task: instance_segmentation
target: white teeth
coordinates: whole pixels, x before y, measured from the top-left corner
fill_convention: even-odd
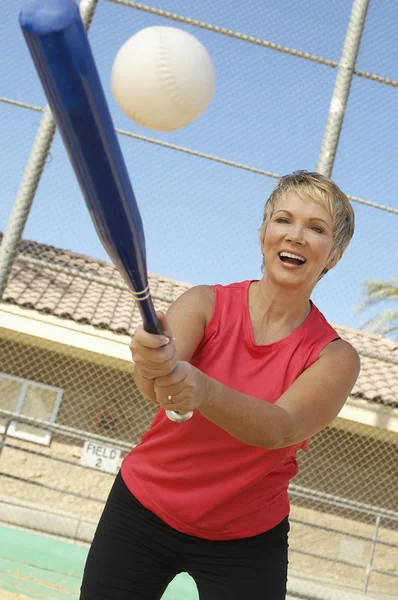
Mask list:
[[[285,257],[292,258],[299,260],[304,263],[306,261],[303,257],[296,255],[292,253],[286,252],[280,252],[279,256],[281,257]]]

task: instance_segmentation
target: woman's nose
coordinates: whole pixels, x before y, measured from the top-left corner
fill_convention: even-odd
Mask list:
[[[286,241],[290,241],[290,242],[303,245],[305,242],[304,234],[302,229],[300,228],[295,228],[294,230],[290,230],[288,235],[286,235]]]

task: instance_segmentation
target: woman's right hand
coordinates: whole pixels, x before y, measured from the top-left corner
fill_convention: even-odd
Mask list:
[[[161,325],[163,331],[163,335],[151,334],[145,331],[142,326],[137,328],[129,345],[136,372],[142,377],[149,380],[153,380],[158,377],[163,377],[169,375],[174,369],[177,363],[177,359],[175,341],[169,324],[163,312],[156,312],[157,316]]]

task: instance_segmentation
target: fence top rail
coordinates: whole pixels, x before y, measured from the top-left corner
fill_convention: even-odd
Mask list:
[[[130,0],[108,0],[110,2],[175,21],[176,22],[182,23],[241,41],[273,50],[299,58],[313,62],[332,68],[336,68],[340,65],[339,61],[326,58],[263,39],[259,37],[236,31],[189,17]],[[398,81],[390,78],[363,70],[355,69],[354,75],[393,87],[398,87]]]

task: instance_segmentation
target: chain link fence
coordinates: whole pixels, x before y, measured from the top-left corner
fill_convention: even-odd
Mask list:
[[[149,6],[125,0],[83,1],[89,36],[143,218],[147,245],[151,287],[157,309],[165,310],[175,298],[195,283],[226,283],[260,276],[261,257],[257,240],[264,203],[280,175],[298,169],[332,171],[332,177],[350,197],[356,214],[356,235],[340,264],[315,289],[313,300],[339,332],[361,353],[362,370],[356,387],[336,421],[311,440],[309,451],[299,454],[300,473],[291,486],[291,519],[289,593],[296,598],[398,598],[398,464],[398,345],[392,332],[387,338],[362,323],[391,309],[393,323],[396,294],[381,296],[381,301],[358,313],[367,281],[396,282],[397,174],[395,159],[398,149],[396,101],[398,83],[396,33],[398,29],[398,10],[395,3],[342,0],[339,4],[314,1],[208,3],[197,0],[158,0]],[[89,543],[119,463],[151,423],[155,408],[135,388],[128,348],[129,338],[141,319],[131,296],[98,241],[58,134],[54,130],[44,97],[18,28],[15,4],[6,0],[0,24],[1,38],[8,42],[7,60],[0,70],[0,87],[2,183],[0,209],[0,269],[3,293],[0,308],[0,522]],[[165,134],[144,130],[123,116],[111,96],[109,83],[110,67],[119,47],[136,31],[152,24],[181,27],[199,37],[213,58],[217,76],[217,91],[212,105],[199,120],[183,130]],[[341,109],[336,116],[336,96]]]

